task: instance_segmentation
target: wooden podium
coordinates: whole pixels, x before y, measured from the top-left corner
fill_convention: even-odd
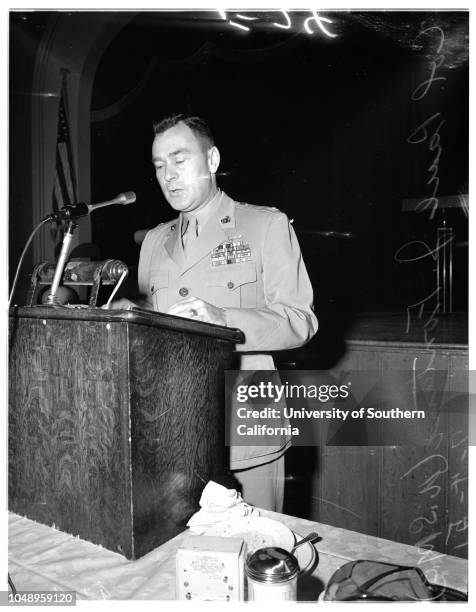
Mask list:
[[[191,515],[199,508],[198,503],[203,487],[211,479],[228,485],[224,437],[224,369],[234,369],[233,351],[236,343],[243,342],[243,333],[236,330],[143,310],[111,311],[101,309],[34,306],[11,309],[10,321],[9,438],[9,510],[118,552],[131,559],[140,557],[182,531]]]

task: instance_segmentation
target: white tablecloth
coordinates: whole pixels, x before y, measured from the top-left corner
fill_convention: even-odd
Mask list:
[[[179,535],[138,560],[130,561],[119,554],[15,514],[9,513],[9,573],[17,590],[27,590],[76,591],[78,599],[175,599],[175,553],[187,531]],[[299,534],[303,535],[316,530],[323,539],[316,544],[320,561],[312,575],[301,581],[299,598],[306,601],[315,601],[334,571],[348,561],[356,559],[372,559],[417,566],[423,570],[431,582],[467,591],[467,560],[432,552],[374,537],[298,518],[262,510],[263,515],[280,521]]]

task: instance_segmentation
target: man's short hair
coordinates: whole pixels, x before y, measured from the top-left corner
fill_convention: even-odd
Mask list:
[[[208,124],[201,118],[197,116],[188,116],[184,114],[175,114],[162,119],[153,123],[153,132],[155,136],[164,132],[181,122],[188,126],[202,143],[205,149],[209,149],[215,145],[214,137]]]

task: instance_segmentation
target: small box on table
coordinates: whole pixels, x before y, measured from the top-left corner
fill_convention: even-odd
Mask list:
[[[246,545],[243,538],[187,535],[177,552],[176,561],[176,599],[181,600],[224,601],[239,601],[244,599],[244,562],[246,551]]]

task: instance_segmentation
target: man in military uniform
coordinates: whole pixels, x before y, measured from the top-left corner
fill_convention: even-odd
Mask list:
[[[268,351],[294,348],[307,342],[317,330],[317,321],[313,311],[313,293],[295,234],[286,216],[275,208],[250,205],[236,202],[217,187],[216,176],[221,157],[208,127],[201,118],[176,115],[154,125],[155,136],[152,149],[152,159],[160,186],[167,201],[180,214],[176,220],[162,224],[147,233],[141,248],[138,276],[140,292],[145,296],[144,306],[161,312],[240,329],[245,333],[245,343],[235,346],[241,355],[241,370],[275,370],[273,360]],[[273,510],[281,511],[284,492],[284,453],[291,441],[283,435],[279,443],[269,446],[231,446],[230,468],[243,487],[243,498],[249,503]],[[112,308],[125,308],[134,306],[133,302],[123,299],[113,303]]]

